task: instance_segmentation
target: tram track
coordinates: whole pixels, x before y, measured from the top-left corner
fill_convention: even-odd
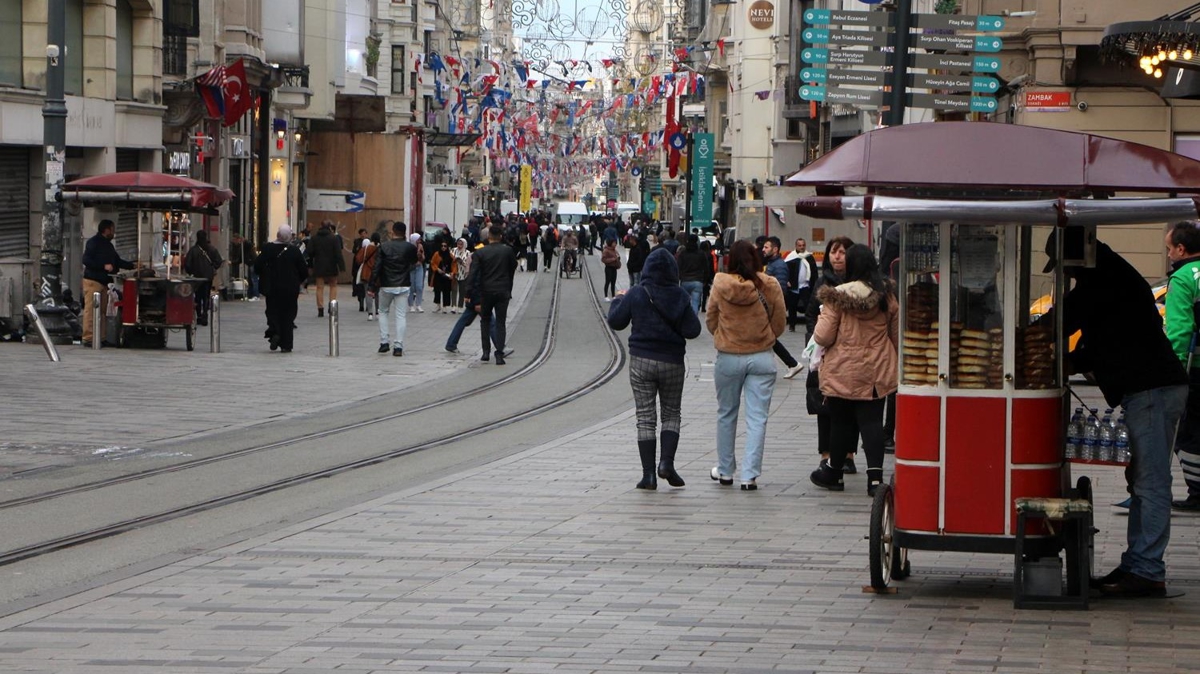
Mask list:
[[[152,513],[138,516],[0,552],[0,567],[146,527],[248,500],[322,479],[357,470],[485,434],[533,418],[564,406],[594,391],[615,377],[625,365],[625,350],[614,333],[605,326],[602,331],[606,338],[609,350],[607,363],[596,375],[551,400],[538,402],[494,421],[482,423],[408,445],[283,477],[253,487]],[[413,416],[443,406],[470,400],[529,376],[547,364],[556,347],[560,330],[562,279],[556,276],[549,313],[540,348],[529,363],[510,374],[475,388],[396,412],[219,454],[53,490],[0,502],[0,510],[11,510],[76,495],[116,487],[260,454],[300,443],[333,438],[372,426]],[[596,317],[603,323],[603,313],[599,298],[585,267],[583,278]]]

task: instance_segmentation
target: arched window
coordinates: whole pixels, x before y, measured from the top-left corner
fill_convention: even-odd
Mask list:
[[[133,10],[129,0],[117,0],[116,5],[116,97],[120,100],[130,100],[134,98],[133,87]]]
[[[21,86],[23,82],[22,67],[22,0],[0,0],[0,84],[14,86]]]

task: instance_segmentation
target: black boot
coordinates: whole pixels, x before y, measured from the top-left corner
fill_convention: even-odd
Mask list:
[[[657,482],[655,474],[656,441],[652,439],[650,440],[639,440],[638,443],[639,454],[643,471],[643,478],[637,485],[638,489],[656,490],[657,486]]]
[[[679,441],[679,433],[672,431],[662,431],[660,435],[661,449],[661,457],[657,469],[657,476],[664,479],[673,487],[685,487],[685,482],[674,468],[674,460]]]
[[[829,464],[827,460],[822,460],[819,465],[818,469],[814,471],[810,474],[810,481],[817,486],[833,491],[844,491],[844,485],[842,477],[842,471],[832,468]]]
[[[883,468],[872,468],[868,467],[867,472],[867,490],[868,496],[873,497],[879,485],[882,484],[883,474]]]

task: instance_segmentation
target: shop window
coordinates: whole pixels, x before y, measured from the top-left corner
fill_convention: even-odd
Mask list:
[[[133,10],[129,0],[116,0],[116,97],[121,100],[133,100]]]
[[[395,94],[402,94],[406,93],[405,84],[405,74],[407,67],[406,48],[401,45],[392,45],[392,51],[391,74],[391,92]]]
[[[0,84],[15,86],[20,86],[23,80],[22,73],[22,0],[0,0]]]
[[[81,95],[83,91],[84,52],[83,47],[83,12],[84,0],[66,0],[65,52],[63,56],[64,80],[64,89],[67,94]]]

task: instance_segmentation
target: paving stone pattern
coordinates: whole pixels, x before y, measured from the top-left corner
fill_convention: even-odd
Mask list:
[[[628,410],[579,433],[449,478],[0,619],[0,672],[157,674],[225,671],[264,674],[427,672],[1166,672],[1200,670],[1200,569],[1196,518],[1177,515],[1168,561],[1173,588],[1187,594],[1173,600],[1097,601],[1089,612],[1015,611],[1011,601],[1011,560],[1008,556],[913,552],[913,575],[891,596],[866,594],[868,502],[863,474],[849,478],[845,494],[825,493],[807,482],[815,461],[815,421],[804,413],[803,379],[778,381],[760,492],[743,492],[711,483],[715,407],[711,376],[711,343],[704,336],[691,348],[680,461],[687,488],[636,491],[638,475],[633,414]],[[1096,484],[1098,565],[1106,572],[1123,549],[1125,520],[1106,505],[1122,498],[1120,472],[1106,468],[1088,470]]]

